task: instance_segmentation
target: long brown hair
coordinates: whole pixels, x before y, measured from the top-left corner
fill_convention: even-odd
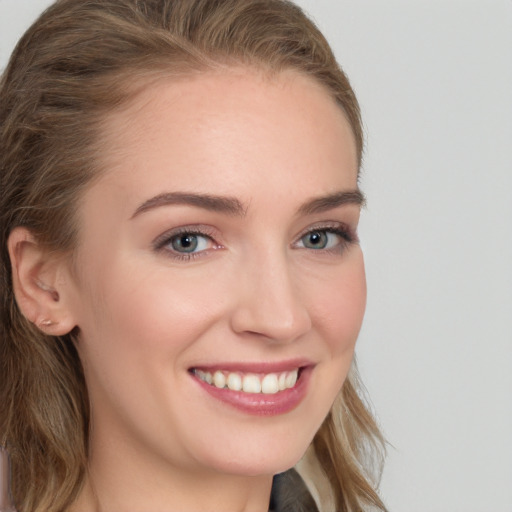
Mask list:
[[[63,511],[75,500],[84,479],[87,460],[89,413],[87,391],[73,333],[57,337],[45,335],[22,315],[15,302],[7,244],[8,235],[17,225],[27,227],[39,242],[61,252],[72,251],[76,239],[75,210],[81,194],[100,171],[93,156],[100,151],[99,127],[103,118],[159,76],[188,74],[231,65],[256,67],[273,74],[289,68],[308,75],[324,85],[343,110],[353,130],[360,161],[363,139],[358,103],[346,77],[321,33],[296,5],[284,0],[59,0],[40,16],[19,42],[0,81],[0,248],[1,252],[0,275],[0,444],[7,442],[13,461],[13,493],[20,511]],[[337,512],[360,511],[370,507],[385,511],[371,476],[383,452],[383,441],[375,422],[361,397],[354,366],[332,409],[313,441],[313,458],[329,486]]]

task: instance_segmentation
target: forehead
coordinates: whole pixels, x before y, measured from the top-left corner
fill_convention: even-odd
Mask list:
[[[353,188],[357,181],[357,157],[353,134],[342,110],[323,86],[305,75],[289,71],[270,76],[257,70],[243,68],[220,72],[209,72],[181,78],[163,78],[149,85],[127,105],[107,116],[101,128],[102,149],[99,162],[104,172],[101,180],[116,186],[131,185],[135,194],[158,194],[162,188],[188,190],[210,193],[239,195],[242,182],[248,195],[255,182],[265,179],[269,189],[288,187],[294,182],[317,187],[316,193],[331,193],[330,189]]]

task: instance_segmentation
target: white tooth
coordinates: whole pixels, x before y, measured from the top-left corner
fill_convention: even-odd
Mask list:
[[[296,383],[298,375],[298,371],[297,369],[295,370],[287,373],[286,380],[286,387],[289,388],[293,388]]]
[[[281,391],[287,389],[286,384],[286,376],[287,376],[286,372],[282,372],[284,373],[279,374],[278,383],[280,392]]]
[[[243,391],[249,393],[260,393],[261,391],[261,384],[260,380],[258,376],[249,374],[243,377]]]
[[[278,378],[276,374],[267,374],[263,379],[261,383],[261,392],[267,394],[274,394],[279,391],[279,387]]]
[[[213,376],[213,384],[218,388],[224,388],[226,384],[226,378],[222,371],[216,371]]]
[[[243,390],[242,389],[242,380],[241,376],[237,373],[229,373],[227,380],[227,387],[232,390],[237,391]]]
[[[213,378],[211,373],[209,372],[205,372],[204,375],[204,379],[208,384],[212,384],[213,382]]]

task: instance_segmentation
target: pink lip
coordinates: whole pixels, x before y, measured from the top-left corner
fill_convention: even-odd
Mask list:
[[[297,407],[307,394],[309,381],[314,366],[301,366],[298,380],[294,387],[274,394],[253,393],[247,393],[239,391],[235,391],[225,388],[218,388],[203,381],[196,377],[191,372],[191,376],[198,385],[212,397],[241,411],[250,414],[258,416],[273,416],[286,413]],[[250,364],[248,370],[242,370],[243,365],[238,365],[234,366],[230,370],[229,365],[225,366],[220,366],[217,368],[232,371],[244,371],[256,373],[270,373],[294,369],[301,365],[287,366],[284,368],[280,365],[278,370],[262,370],[263,367],[268,369],[268,365],[254,365]],[[208,365],[208,371],[212,371],[214,367]]]

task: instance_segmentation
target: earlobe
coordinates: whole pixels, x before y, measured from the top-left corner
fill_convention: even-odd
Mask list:
[[[63,256],[57,255],[54,251],[50,251],[39,243],[27,228],[17,227],[11,233],[8,240],[8,247],[12,270],[12,279],[14,292],[17,304],[24,316],[46,334],[57,336],[69,333],[76,325],[71,310],[68,291],[69,279],[62,277],[68,272]]]

